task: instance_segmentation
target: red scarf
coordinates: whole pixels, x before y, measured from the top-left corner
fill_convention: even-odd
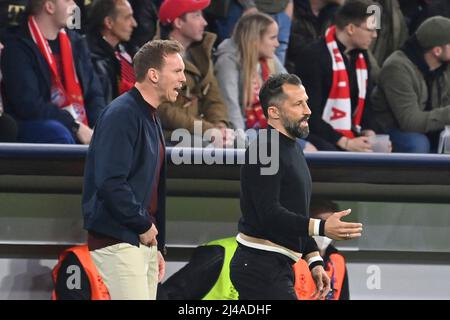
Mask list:
[[[57,64],[48,42],[42,34],[34,18],[31,15],[28,19],[28,25],[31,36],[51,69],[51,101],[60,108],[70,112],[74,119],[88,125],[86,113],[84,105],[83,93],[77,77],[73,61],[72,51],[70,39],[63,28],[58,34],[61,51],[61,56],[64,85],[58,70]]]
[[[254,128],[263,129],[267,127],[267,120],[263,112],[259,98],[259,92],[261,87],[259,81],[259,77],[257,73],[255,75],[254,88],[254,92],[253,103],[251,107],[247,108],[245,113],[246,119],[246,124],[247,128]],[[270,75],[270,71],[267,59],[261,58],[259,61],[261,68],[262,79],[264,83],[268,79]]]
[[[115,54],[116,58],[119,60],[120,64],[121,71],[119,83],[119,95],[120,95],[130,90],[134,85],[136,81],[134,70],[132,64],[132,60],[129,54],[122,50],[120,52],[116,51]]]
[[[336,39],[336,27],[332,26],[327,30],[325,38],[327,46],[331,56],[333,69],[333,77],[331,89],[322,115],[322,119],[333,127],[337,131],[350,138],[354,138],[354,134],[352,130],[352,125],[356,128],[360,127],[361,120],[365,104],[368,74],[366,62],[362,53],[359,54],[356,63],[356,69],[357,81],[359,92],[358,96],[359,98],[357,107],[352,116],[351,111],[350,85],[348,75],[344,61],[337,44]]]

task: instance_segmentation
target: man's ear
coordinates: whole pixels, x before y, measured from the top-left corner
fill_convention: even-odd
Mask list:
[[[182,26],[184,22],[180,17],[178,17],[174,19],[173,24],[173,28],[176,29],[181,29]]]
[[[275,106],[269,106],[267,110],[268,116],[268,118],[277,119],[281,118],[280,117],[279,113],[279,109]]]
[[[56,10],[56,4],[52,1],[47,1],[44,3],[43,10],[46,12],[50,14],[53,14]]]
[[[433,53],[434,56],[438,57],[442,54],[443,50],[442,47],[438,46],[435,47],[431,49]]]
[[[152,68],[149,68],[147,72],[147,78],[153,83],[157,83],[159,80],[159,73],[156,69]]]
[[[110,16],[106,16],[103,21],[104,26],[106,29],[111,30],[113,26],[114,23],[112,18]]]
[[[346,31],[349,36],[352,36],[354,34],[356,27],[353,23],[349,23],[345,28]]]

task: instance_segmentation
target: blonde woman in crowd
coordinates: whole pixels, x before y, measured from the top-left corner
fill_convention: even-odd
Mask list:
[[[260,104],[259,93],[261,86],[268,77],[273,74],[288,73],[275,54],[278,44],[278,25],[271,16],[259,12],[241,17],[235,27],[232,37],[223,41],[219,46],[216,55],[215,71],[228,111],[230,121],[235,129],[263,129],[267,127],[267,121]],[[305,147],[306,142],[302,141],[301,146]]]

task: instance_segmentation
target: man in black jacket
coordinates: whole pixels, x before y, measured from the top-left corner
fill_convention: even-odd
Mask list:
[[[28,16],[20,36],[9,38],[5,41],[5,47],[1,60],[1,69],[3,73],[3,84],[2,91],[4,99],[5,110],[18,120],[19,132],[19,141],[37,143],[73,143],[77,141],[84,144],[89,144],[92,134],[92,129],[101,110],[105,105],[99,81],[90,62],[88,49],[83,39],[75,32],[63,29],[70,20],[74,1],[56,0],[30,0],[28,4]]]
[[[328,150],[332,151],[343,150],[361,152],[372,152],[369,136],[375,135],[369,101],[370,93],[373,87],[373,80],[371,76],[372,64],[369,58],[368,50],[372,42],[377,36],[375,17],[369,8],[374,3],[370,0],[348,0],[337,12],[335,18],[336,25],[330,27],[325,37],[315,42],[303,50],[298,56],[296,63],[296,74],[301,77],[310,98],[309,103],[312,109],[311,126],[311,135],[307,138],[320,150]]]
[[[132,65],[132,59],[125,49],[122,43],[128,41],[132,34],[133,30],[137,25],[133,15],[133,10],[127,0],[97,0],[92,5],[90,9],[89,22],[89,32],[87,36],[89,47],[91,52],[92,62],[103,86],[103,90],[105,95],[105,101],[108,103],[121,94],[127,91],[134,85],[135,79],[134,71]]]
[[[84,227],[88,230],[88,246],[93,260],[107,288],[112,299],[156,299],[156,284],[163,278],[165,265],[162,254],[165,242],[165,147],[160,121],[156,110],[163,101],[174,102],[185,80],[181,45],[174,41],[152,41],[143,46],[134,57],[134,66],[137,82],[131,90],[112,101],[98,121],[87,157],[84,177],[83,200]]]
[[[309,207],[312,183],[308,167],[302,151],[296,142],[296,138],[305,138],[309,131],[308,122],[311,112],[307,104],[308,96],[298,77],[291,74],[271,76],[262,87],[259,96],[264,113],[268,120],[269,130],[260,130],[258,137],[246,151],[246,162],[241,169],[241,216],[238,226],[239,233],[235,239],[240,243],[230,263],[230,278],[239,295],[239,299],[297,299],[294,287],[294,276],[292,265],[303,257],[307,262],[317,287],[316,296],[323,299],[330,289],[330,281],[323,267],[323,262],[316,244],[312,236],[325,236],[338,240],[358,238],[362,233],[362,224],[342,222],[340,218],[349,214],[350,210],[335,213],[325,221],[309,218]],[[270,153],[272,162],[278,162],[279,166],[277,172],[267,172],[267,161],[258,158],[256,154],[261,147]]]

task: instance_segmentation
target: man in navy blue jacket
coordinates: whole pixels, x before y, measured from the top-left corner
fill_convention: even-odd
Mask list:
[[[35,143],[78,143],[89,144],[92,134],[92,129],[101,110],[105,105],[102,89],[93,68],[85,41],[76,32],[65,29],[73,13],[74,2],[65,0],[30,0],[28,4],[28,16],[19,35],[11,37],[5,40],[5,48],[1,61],[1,69],[4,76],[2,90],[4,98],[5,110],[18,120],[19,130],[19,141]]]
[[[88,245],[94,262],[109,291],[111,299],[155,299],[157,283],[163,278],[165,265],[161,251],[164,251],[165,237],[165,149],[161,126],[156,110],[162,102],[175,102],[179,91],[186,79],[184,75],[184,64],[181,56],[182,48],[177,41],[159,40],[145,44],[135,56],[133,61],[137,82],[131,90],[112,101],[100,117],[97,123],[87,156],[84,179],[83,206],[84,226],[88,231]]]

